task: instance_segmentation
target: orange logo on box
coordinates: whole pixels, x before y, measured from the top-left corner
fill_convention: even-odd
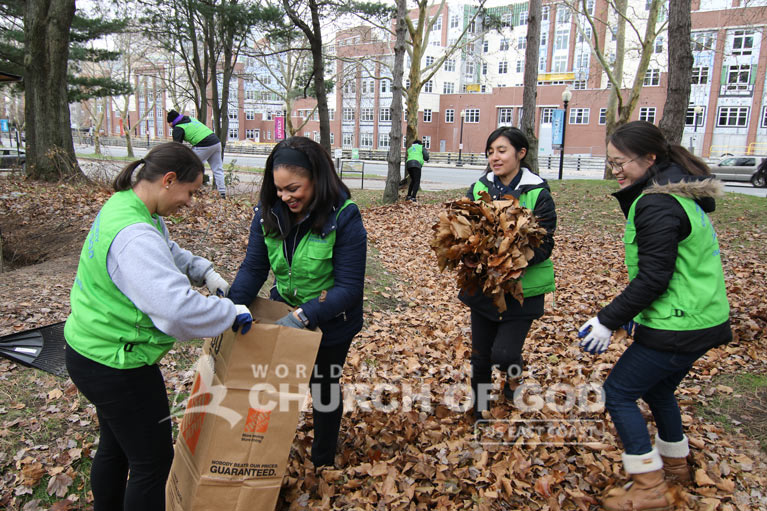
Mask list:
[[[250,407],[245,426],[245,432],[252,433],[266,433],[270,419],[271,411],[257,410]]]
[[[206,413],[186,413],[180,427],[180,431],[189,448],[191,454],[194,455],[199,438]],[[190,397],[187,405],[187,409],[194,409],[197,407],[203,407],[211,403],[212,397],[206,390],[205,386],[201,379],[200,375],[198,374]]]

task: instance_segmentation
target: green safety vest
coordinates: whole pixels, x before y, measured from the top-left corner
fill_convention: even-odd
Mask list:
[[[690,222],[691,232],[689,236],[680,242],[674,271],[666,291],[633,319],[638,323],[656,329],[679,331],[704,329],[722,324],[729,318],[729,309],[717,236],[708,216],[693,199],[671,194],[682,206]],[[636,239],[635,209],[641,195],[631,205],[627,219],[623,241],[625,246],[625,262],[630,280],[636,277],[638,270],[638,247]]]
[[[528,297],[536,296],[546,293],[555,291],[555,278],[553,264],[550,258],[526,268],[521,280],[523,289],[523,296]],[[533,211],[535,207],[537,200],[543,188],[535,188],[521,194],[518,200],[521,206]],[[488,187],[480,181],[477,181],[473,188],[474,200],[479,200],[481,191],[489,192]]]
[[[335,229],[324,237],[310,231],[300,240],[294,250],[292,258],[292,265],[288,263],[283,247],[284,241],[273,235],[269,235],[264,231],[264,236],[271,268],[274,274],[278,292],[290,306],[297,307],[320,295],[323,290],[327,290],[334,286],[333,265],[333,250],[336,238]],[[341,211],[354,202],[350,200],[346,200],[336,213],[336,218]]]
[[[81,252],[76,278],[70,294],[71,312],[66,322],[64,332],[68,345],[87,358],[116,369],[128,369],[157,363],[173,346],[175,339],[156,328],[148,315],[141,311],[119,290],[110,277],[107,270],[107,254],[116,235],[124,228],[130,225],[143,222],[153,226],[162,233],[158,217],[150,215],[146,206],[131,189],[115,193],[104,205],[94,221]]]
[[[419,162],[422,166],[424,162],[423,147],[421,144],[412,144],[407,151],[407,161],[415,161]]]
[[[188,123],[177,124],[176,126],[184,130],[184,139],[192,145],[196,145],[208,136],[214,132],[200,121],[194,118],[190,118],[190,122]]]

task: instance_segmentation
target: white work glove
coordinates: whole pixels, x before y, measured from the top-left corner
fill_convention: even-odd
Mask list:
[[[233,332],[237,332],[240,327],[242,328],[241,332],[243,335],[248,332],[252,325],[253,319],[250,311],[247,306],[240,304],[235,304],[236,312],[236,316],[233,323],[232,328]]]
[[[216,272],[211,267],[206,273],[204,277],[206,285],[211,295],[227,297],[230,287],[229,283]]]
[[[593,354],[598,353],[604,353],[608,348],[613,331],[601,324],[597,317],[593,317],[581,326],[579,329],[578,337],[583,339],[578,345],[585,351]]]

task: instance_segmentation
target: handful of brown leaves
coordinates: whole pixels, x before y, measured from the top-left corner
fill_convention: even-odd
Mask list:
[[[508,196],[502,200],[493,201],[489,194],[482,192],[481,199],[475,202],[466,197],[447,204],[447,211],[440,213],[438,221],[432,228],[435,232],[431,245],[436,254],[440,270],[458,268],[458,286],[470,293],[476,293],[478,289],[493,300],[500,313],[506,310],[505,294],[509,293],[522,304],[523,298],[521,279],[524,270],[534,255],[533,248],[541,244],[547,231],[538,224],[531,210],[521,207],[516,198]]]

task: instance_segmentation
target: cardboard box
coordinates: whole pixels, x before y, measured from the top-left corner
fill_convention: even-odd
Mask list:
[[[166,509],[170,511],[190,511],[220,509],[235,511],[273,510],[276,504],[302,406],[308,391],[308,385],[322,334],[319,330],[311,332],[272,324],[292,309],[285,304],[259,298],[250,307],[254,320],[251,330],[245,335],[235,334],[229,330],[217,338],[206,341],[175,447],[175,456],[166,488]]]

